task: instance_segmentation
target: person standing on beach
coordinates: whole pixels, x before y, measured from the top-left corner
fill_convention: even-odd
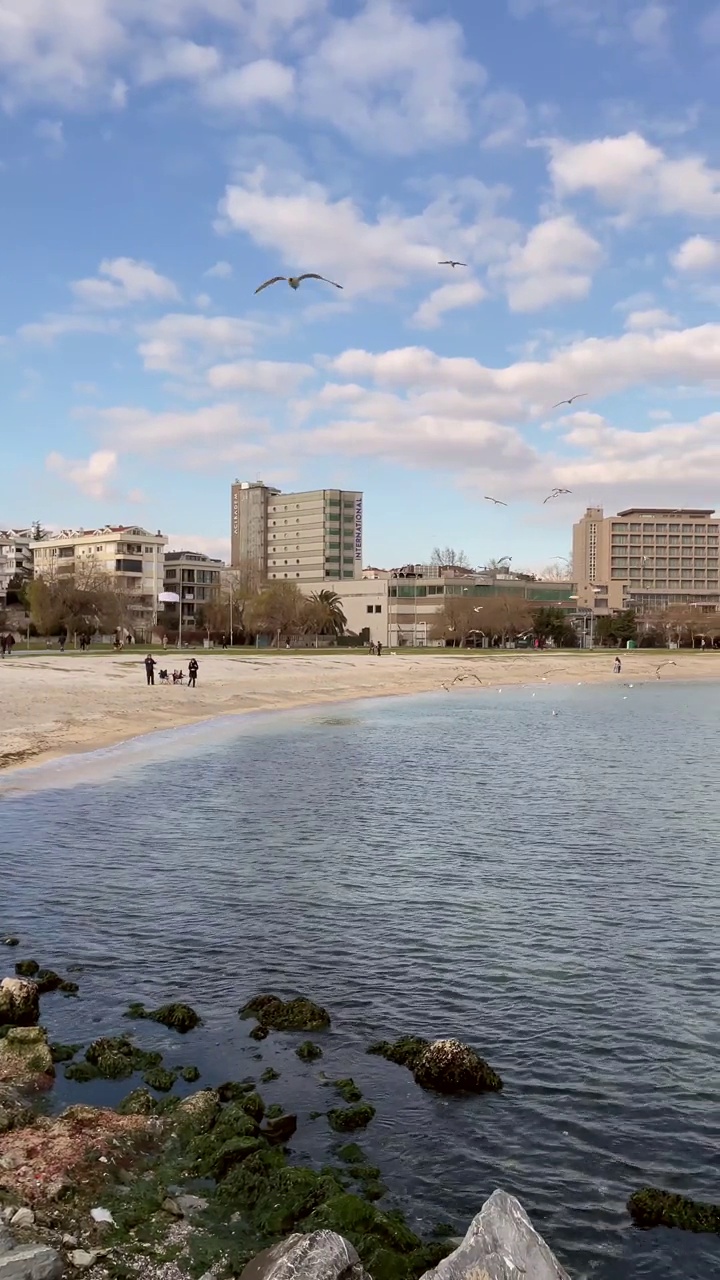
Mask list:
[[[5,646],[8,657],[12,655],[12,651],[15,644],[15,638],[12,633],[8,633],[5,637]]]
[[[155,681],[154,676],[154,668],[156,664],[155,659],[149,653],[144,660],[146,670],[147,684],[153,686]]]
[[[196,682],[198,670],[198,662],[193,656],[188,663],[188,687],[196,687]]]
[[[3,660],[6,655],[7,643],[7,636],[3,635],[0,639],[0,644],[1,656]]]
[[[620,657],[616,656],[614,663],[613,670],[615,674],[621,673],[622,665]]]
[[[382,645],[380,641],[376,641],[376,652],[377,656],[381,656],[382,652]]]

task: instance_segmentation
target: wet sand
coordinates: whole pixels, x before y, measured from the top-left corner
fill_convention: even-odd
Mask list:
[[[658,671],[662,680],[720,679],[720,651],[682,651],[671,656],[648,649],[622,652],[622,676],[613,675],[614,652],[483,651],[466,653],[443,650],[419,654],[384,654],[380,659],[364,653],[328,651],[315,654],[233,655],[212,652],[199,654],[198,687],[146,685],[142,654],[16,654],[0,663],[0,768],[8,769],[72,753],[105,747],[145,733],[182,726],[221,715],[283,709],[362,698],[414,694],[450,687],[448,696],[464,688],[492,687],[548,682],[561,683],[656,680],[659,663],[667,663]],[[175,655],[159,655],[158,667],[176,665]]]

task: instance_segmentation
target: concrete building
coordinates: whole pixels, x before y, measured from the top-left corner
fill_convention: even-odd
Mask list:
[[[33,535],[31,529],[11,530],[0,530],[0,605],[5,605],[8,588],[13,579],[27,580],[31,578],[33,573],[33,556],[31,545]]]
[[[573,574],[577,583],[578,606],[600,613],[633,608],[638,612],[650,612],[684,604],[720,607],[719,545],[720,541],[720,520],[708,509],[630,508],[606,517],[601,507],[590,507],[573,528]]]
[[[231,487],[231,564],[233,568],[246,567],[257,572],[262,579],[293,581],[303,588],[304,583],[359,580],[362,574],[362,492],[325,489],[288,494],[259,482],[252,483],[236,481]]]
[[[159,532],[152,534],[140,526],[105,526],[94,530],[63,530],[58,534],[32,544],[34,576],[52,579],[64,574],[74,574],[78,580],[91,580],[93,575],[107,575],[113,586],[131,597],[131,610],[137,631],[148,634],[157,619],[158,594],[164,589],[164,551],[168,538]]]
[[[200,626],[202,608],[211,603],[221,584],[221,575],[224,568],[223,561],[198,552],[181,550],[166,552],[164,558],[164,591],[178,594],[181,598],[182,628]],[[174,615],[174,626],[178,621],[178,605],[167,605],[166,614]]]

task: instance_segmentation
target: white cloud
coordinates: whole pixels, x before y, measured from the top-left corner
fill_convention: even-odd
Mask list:
[[[234,438],[260,431],[262,424],[244,414],[238,406],[233,404],[218,404],[189,411],[154,412],[148,409],[122,406],[97,411],[85,410],[82,415],[93,419],[107,436],[109,441],[121,440],[124,451],[131,453],[149,453],[177,446],[213,446],[226,437]]]
[[[233,267],[229,262],[220,260],[216,263],[205,272],[205,276],[210,278],[225,279],[232,277],[233,273]]]
[[[83,279],[73,283],[71,287],[76,297],[85,304],[105,308],[125,307],[135,302],[150,301],[170,301],[179,299],[177,287],[170,279],[159,274],[150,264],[125,257],[102,261],[99,268],[99,277]]]
[[[62,121],[56,120],[45,119],[39,121],[35,127],[35,133],[38,138],[48,143],[50,148],[56,152],[64,151],[65,145],[64,131]]]
[[[241,390],[278,395],[282,396],[297,389],[301,382],[314,375],[315,371],[311,365],[297,363],[266,361],[245,361],[241,362],[216,365],[208,371],[207,380],[210,387],[220,391]]]
[[[625,325],[626,329],[637,331],[666,330],[680,327],[678,318],[660,307],[652,309],[632,311],[626,318]]]
[[[672,264],[677,270],[685,272],[700,272],[709,271],[720,268],[720,240],[714,240],[701,235],[696,235],[686,240],[671,257]]]
[[[201,98],[209,106],[220,109],[241,110],[257,104],[285,105],[292,99],[295,88],[295,71],[291,68],[271,59],[261,59],[241,67],[228,70],[222,74],[204,81],[201,92]]]
[[[87,333],[110,333],[116,331],[116,323],[104,317],[75,313],[49,313],[41,321],[24,324],[17,330],[18,337],[27,342],[50,345],[58,338],[74,334]]]
[[[649,0],[639,8],[630,12],[628,22],[629,29],[632,39],[647,52],[659,53],[666,50],[670,36],[670,24],[671,12],[668,6],[655,0]]]
[[[220,228],[242,231],[282,260],[271,265],[272,274],[286,266],[292,273],[311,269],[338,281],[348,293],[360,294],[399,286],[413,276],[436,275],[447,270],[438,266],[439,260],[449,257],[448,245],[452,245],[452,255],[471,262],[484,262],[503,256],[517,232],[516,224],[495,214],[495,206],[504,195],[469,179],[441,195],[416,216],[408,216],[385,204],[374,220],[368,220],[352,198],[333,200],[321,185],[287,177],[279,189],[262,166],[239,182],[228,187],[220,208]]]
[[[481,118],[488,131],[482,139],[482,146],[486,149],[495,149],[518,144],[524,140],[528,128],[529,116],[526,104],[519,95],[508,91],[494,91],[484,95],[480,107]]]
[[[151,49],[141,58],[138,77],[141,83],[151,84],[167,79],[192,80],[203,80],[221,69],[222,61],[220,53],[214,46],[198,44],[191,40],[174,37]]]
[[[621,211],[631,218],[643,214],[668,215],[683,214],[703,218],[720,216],[720,170],[710,168],[702,157],[690,154],[677,159],[668,157],[662,149],[649,143],[635,131],[618,137],[608,137],[578,144],[555,140],[550,143],[549,171],[559,198],[591,192],[607,207]]]
[[[117,469],[118,457],[114,450],[102,450],[93,453],[85,460],[71,460],[56,452],[50,453],[46,459],[46,469],[59,476],[65,481],[77,487],[85,496],[99,501],[112,496],[111,482]]]
[[[421,328],[430,329],[437,327],[442,321],[444,315],[453,310],[474,306],[487,296],[487,289],[477,280],[470,279],[441,286],[433,291],[418,307],[411,319],[411,323]]]
[[[299,93],[305,113],[332,122],[333,126],[362,146],[407,155],[431,145],[462,141],[471,135],[470,110],[486,77],[482,66],[465,56],[463,30],[457,22],[446,17],[417,21],[405,6],[393,0],[369,0],[355,16],[337,21],[300,70]]]
[[[200,293],[195,296],[195,304],[199,309],[204,310],[210,307],[212,303],[212,299],[210,295],[206,293]]]
[[[534,312],[559,301],[576,301],[588,296],[592,283],[592,273],[601,264],[603,253],[600,244],[569,215],[561,215],[540,223],[530,231],[524,244],[511,250],[508,262],[494,271],[505,279],[510,309],[516,312]]]
[[[198,314],[170,313],[153,322],[141,325],[138,330],[141,341],[138,349],[147,370],[184,375],[196,368],[215,362],[221,357],[230,358],[246,354],[252,350],[259,328],[255,323],[240,318],[228,316],[207,316]]]
[[[698,32],[699,37],[702,44],[720,44],[720,4],[706,14],[702,20]]]

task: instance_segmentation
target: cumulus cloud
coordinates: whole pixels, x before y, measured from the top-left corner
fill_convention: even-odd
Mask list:
[[[259,104],[286,105],[292,99],[295,89],[295,70],[272,59],[260,59],[241,67],[230,69],[215,77],[206,79],[202,84],[201,98],[209,106],[223,110],[240,110]]]
[[[56,452],[51,452],[46,459],[46,469],[68,483],[73,485],[87,497],[97,500],[103,500],[113,495],[111,482],[117,470],[118,456],[114,450],[102,450],[92,453],[86,460],[71,460]]]
[[[223,403],[188,411],[154,412],[145,408],[123,406],[95,411],[86,411],[83,416],[90,416],[111,441],[122,440],[123,450],[132,453],[149,453],[177,446],[195,446],[214,447],[219,440],[261,432],[262,424],[244,414],[238,405]]]
[[[246,361],[216,365],[208,371],[207,380],[211,389],[223,391],[240,390],[281,396],[295,390],[302,382],[315,374],[314,368],[310,365],[298,363],[267,361]]]
[[[505,280],[509,305],[512,311],[527,313],[534,312],[559,301],[577,301],[587,296],[592,284],[592,275],[603,260],[603,251],[597,240],[580,226],[571,215],[562,215],[543,221],[531,230],[524,243],[512,249],[507,263],[497,269],[496,273]]]
[[[104,317],[78,313],[49,313],[40,321],[23,324],[17,331],[18,337],[26,342],[51,345],[59,338],[75,334],[92,333],[113,333],[117,327],[116,322]]]
[[[150,264],[125,257],[106,259],[101,262],[98,276],[75,281],[71,287],[77,299],[86,305],[104,308],[121,308],[137,302],[152,301],[157,302],[178,300],[179,295],[176,285],[168,278],[158,273]]]
[[[680,323],[677,317],[661,308],[651,308],[653,309],[631,311],[627,316],[625,322],[626,329],[638,331],[670,329],[678,328]]]
[[[562,198],[588,192],[593,194],[605,205],[632,218],[642,214],[685,215],[702,218],[712,218],[720,215],[720,170],[709,167],[701,156],[688,154],[678,158],[670,157],[660,148],[651,144],[636,131],[621,136],[604,138],[577,144],[556,140],[551,141],[549,168],[556,194]]]
[[[233,276],[233,267],[229,262],[222,260],[216,263],[204,273],[207,278],[228,279]]]
[[[469,180],[437,198],[416,215],[406,215],[387,205],[373,218],[368,218],[353,198],[333,199],[323,186],[294,177],[278,182],[261,166],[228,188],[220,206],[220,227],[246,233],[258,244],[279,256],[283,265],[293,273],[302,270],[315,270],[340,282],[348,292],[360,295],[383,288],[396,288],[414,277],[439,274],[438,260],[448,257],[447,244],[466,261],[481,262],[503,257],[518,231],[515,223],[496,214],[496,205],[505,197],[505,191],[486,188],[483,184]]]
[[[140,326],[138,331],[141,339],[138,349],[146,369],[157,372],[166,372],[182,376],[198,367],[214,363],[221,357],[230,358],[249,353],[254,345],[260,327],[252,322],[233,316],[208,316],[197,314],[169,313],[152,322]]]
[[[447,313],[454,310],[471,307],[482,301],[488,295],[485,287],[477,280],[470,279],[443,285],[434,290],[418,307],[411,319],[411,323],[421,328],[430,329],[438,327]]]
[[[720,268],[720,240],[716,240],[700,235],[695,235],[686,240],[671,257],[671,262],[675,269],[684,272],[701,272],[714,270]]]

